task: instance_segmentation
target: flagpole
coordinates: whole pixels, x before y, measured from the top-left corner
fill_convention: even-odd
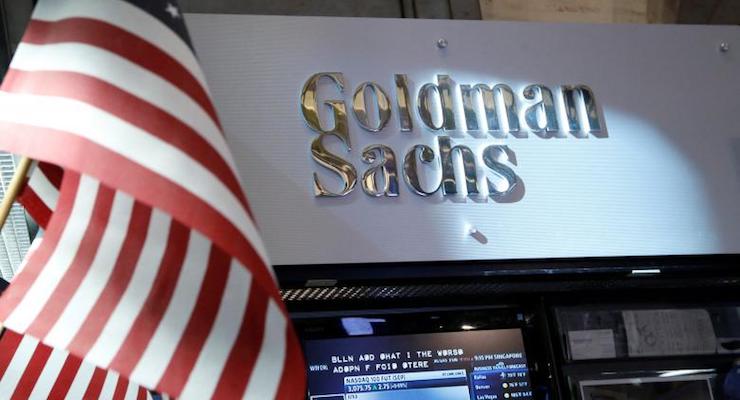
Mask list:
[[[10,183],[0,204],[0,228],[4,225],[15,200],[18,196],[24,185],[24,181],[32,163],[32,159],[24,156],[21,159],[17,167]]]

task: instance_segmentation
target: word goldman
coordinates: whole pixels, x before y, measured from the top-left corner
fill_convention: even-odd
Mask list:
[[[467,131],[481,131],[484,123],[488,132],[495,140],[510,137],[527,138],[529,130],[540,138],[564,137],[553,91],[546,86],[537,84],[526,86],[521,94],[528,103],[520,116],[517,98],[510,86],[503,84],[490,85],[480,83],[459,86]],[[333,115],[334,125],[330,130],[322,127],[319,115],[318,86],[321,79],[328,79],[343,93],[345,85],[344,76],[338,72],[323,72],[312,75],[306,82],[301,93],[302,114],[308,126],[319,134],[310,145],[313,160],[337,175],[343,183],[342,189],[336,192],[328,190],[314,171],[313,177],[315,197],[346,196],[354,190],[358,177],[357,170],[352,163],[326,149],[324,139],[331,136],[336,137],[351,151],[346,105],[345,101],[332,99],[323,102]],[[469,147],[462,145],[451,146],[450,136],[439,135],[436,141],[437,151],[426,145],[418,143],[406,151],[403,163],[403,178],[413,192],[421,196],[428,196],[441,189],[444,196],[458,194],[458,183],[455,176],[457,165],[452,158],[457,153],[462,160],[464,182],[468,196],[479,195],[476,156]],[[455,83],[448,75],[437,75],[437,83],[426,83],[419,88],[416,98],[418,117],[422,124],[431,131],[452,131],[457,130],[453,105]],[[577,138],[584,138],[591,134],[598,137],[604,137],[599,113],[592,90],[584,85],[561,86],[558,104],[563,111],[570,134]],[[364,192],[371,196],[398,197],[398,180],[396,156],[391,148],[382,144],[372,144],[363,149],[361,160],[370,167],[362,174],[361,184]],[[389,97],[379,84],[366,81],[357,87],[352,98],[352,111],[359,125],[369,133],[378,133],[386,126],[392,116]],[[508,197],[522,180],[506,163],[515,158],[508,146],[490,145],[482,149],[482,160],[487,168],[507,182],[506,190],[499,190],[491,180],[486,179],[489,196],[496,200]],[[402,132],[410,132],[413,128],[407,75],[395,74],[396,108]],[[430,168],[442,168],[441,179],[425,189],[419,176],[420,163]],[[377,116],[371,118],[371,108],[377,111]],[[375,102],[368,107],[368,99]]]

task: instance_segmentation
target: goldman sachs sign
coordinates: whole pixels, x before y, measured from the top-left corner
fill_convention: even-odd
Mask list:
[[[553,88],[533,83],[516,92],[507,83],[487,82],[456,82],[449,74],[437,74],[435,82],[424,83],[412,91],[406,74],[393,75],[395,98],[393,103],[385,88],[376,82],[365,82],[358,85],[351,96],[347,93],[344,74],[340,72],[321,72],[308,77],[301,91],[300,98],[302,115],[309,128],[318,135],[310,142],[311,155],[317,165],[342,180],[339,189],[329,189],[317,172],[312,173],[315,197],[339,197],[348,195],[357,189],[359,179],[362,192],[375,197],[399,197],[399,180],[403,180],[411,193],[420,196],[429,196],[440,191],[444,196],[465,195],[472,197],[488,196],[498,201],[516,202],[523,197],[512,196],[526,178],[516,172],[515,142],[519,140],[545,140],[570,136],[581,139],[591,136],[605,139],[608,135],[593,92],[586,84],[568,84]],[[348,113],[350,106],[353,117],[362,130],[352,134],[377,135],[385,130],[394,113],[399,122],[400,135],[409,134],[416,123],[434,136],[433,145],[413,143],[402,149],[395,149],[383,143],[370,144],[361,150],[353,148]],[[453,134],[469,136],[485,143],[474,150],[469,146],[453,143]],[[332,86],[335,97],[319,101],[318,88],[324,80]],[[325,142],[331,137],[339,139],[346,153],[329,150]],[[355,165],[349,161],[348,153],[360,150],[363,165]],[[458,126],[456,120],[464,120],[464,126]],[[477,176],[481,170],[486,177]],[[464,114],[458,119],[455,112]]]

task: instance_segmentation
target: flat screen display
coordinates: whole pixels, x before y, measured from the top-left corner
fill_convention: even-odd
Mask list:
[[[373,336],[332,339],[311,340],[305,341],[305,353],[308,365],[309,400],[474,400],[529,399],[533,398],[521,329],[499,329],[495,330],[467,331],[393,336]]]

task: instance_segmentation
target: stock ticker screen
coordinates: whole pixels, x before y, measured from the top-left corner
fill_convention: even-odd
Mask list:
[[[391,336],[374,336],[333,339],[310,340],[305,342],[305,353],[308,365],[309,400],[470,400],[533,399],[521,329],[500,329],[495,330],[469,331]]]

